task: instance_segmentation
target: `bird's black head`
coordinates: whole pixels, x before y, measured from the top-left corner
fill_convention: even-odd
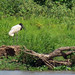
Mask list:
[[[22,23],[19,23],[20,27],[21,25],[21,30],[24,29],[25,29]]]

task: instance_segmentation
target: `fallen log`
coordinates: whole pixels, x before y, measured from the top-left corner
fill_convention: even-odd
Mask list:
[[[35,52],[35,51],[27,49],[24,45],[24,49],[26,50],[22,51],[27,54],[35,56],[42,60],[50,69],[52,69],[57,65],[66,65],[71,66],[72,64],[71,60],[70,62],[71,59],[68,59],[67,56],[68,56],[75,52],[75,47],[62,47],[55,50],[51,53],[47,54],[40,54]],[[56,56],[62,56],[65,57],[63,58],[67,60],[64,61],[57,61],[53,60],[54,57],[58,57]],[[65,51],[67,52],[62,52]]]
[[[18,55],[20,51],[21,51],[20,46],[6,46],[4,45],[0,47],[0,57],[3,56],[7,56],[5,57],[10,56]]]
[[[75,64],[75,55],[73,55],[71,54],[75,53],[75,46],[73,47],[63,47],[59,48],[48,54],[42,54],[38,53],[33,50],[31,50],[27,49],[24,45],[24,50],[20,49],[22,48],[19,46],[6,46],[4,45],[0,47],[0,56],[7,56],[5,57],[10,56],[18,55],[21,51],[22,51],[26,54],[37,57],[37,58],[42,59],[40,61],[44,62],[45,66],[46,65],[51,69],[52,69],[56,66],[62,65],[66,65],[71,66],[73,64]],[[52,58],[57,57],[59,56],[61,56],[66,60],[62,61],[57,61]],[[70,55],[71,55],[73,56],[71,57],[73,58],[68,58],[66,57]],[[71,59],[73,60],[71,63]]]

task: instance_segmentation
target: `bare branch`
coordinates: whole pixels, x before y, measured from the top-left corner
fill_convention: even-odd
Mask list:
[[[52,68],[53,70],[54,66],[63,65],[70,65],[68,66],[72,65],[72,61],[71,63],[70,59],[67,58],[67,56],[73,54],[71,53],[75,53],[75,46],[73,47],[63,47],[59,48],[48,54],[42,54],[38,53],[33,50],[30,50],[25,47],[27,46],[23,46],[24,48],[24,50],[22,50],[21,51],[20,46],[1,46],[0,49],[0,56],[4,56],[2,55],[6,56],[10,55],[13,56],[18,54],[18,52],[22,51],[26,54],[31,55],[37,57],[43,61],[51,70]],[[54,57],[58,57],[56,56],[63,56],[64,57],[66,61],[57,61],[53,60]]]

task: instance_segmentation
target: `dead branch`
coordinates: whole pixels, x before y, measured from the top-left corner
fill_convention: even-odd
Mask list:
[[[59,48],[55,50],[51,53],[49,55],[49,59],[57,56],[61,56],[65,57],[66,55],[66,57],[74,52],[75,52],[75,47],[63,47]],[[63,51],[69,51],[65,53]],[[64,53],[64,54],[63,55],[63,53]]]
[[[55,50],[51,53],[49,54],[40,54],[35,52],[35,51],[27,49],[28,48],[24,47],[25,48],[24,52],[27,54],[32,55],[38,57],[40,58],[38,59],[42,59],[42,61],[51,69],[55,67],[53,66],[60,65],[69,65],[69,66],[73,64],[71,62],[70,59],[67,59],[67,56],[70,55],[75,52],[75,47],[62,47]],[[59,61],[51,60],[55,57],[57,57],[58,56],[62,56],[66,59],[68,60],[65,61]],[[68,52],[63,52],[63,51],[67,51]]]
[[[70,65],[68,66],[72,65],[72,62],[70,61],[71,59],[69,58],[68,60],[67,56],[72,55],[70,54],[75,53],[75,46],[73,47],[63,47],[59,48],[48,54],[42,54],[38,53],[33,50],[31,50],[27,49],[24,45],[24,49],[26,50],[21,50],[20,47],[21,46],[1,46],[0,49],[0,56],[9,56],[7,55],[13,56],[19,54],[20,52],[21,51],[22,51],[26,54],[31,55],[37,57],[43,61],[50,69],[52,69],[56,66],[61,65]],[[65,60],[66,61],[57,61],[53,60],[54,57],[58,57],[56,56],[63,56]],[[75,60],[75,55],[72,59]],[[75,62],[75,61],[73,61],[74,64]]]

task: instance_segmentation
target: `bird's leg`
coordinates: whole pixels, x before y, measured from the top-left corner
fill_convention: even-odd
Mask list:
[[[14,37],[12,37],[13,39],[13,46],[15,41],[14,38]]]
[[[16,40],[16,45],[18,41],[18,33],[17,31]]]
[[[11,45],[13,45],[13,41],[14,43],[13,38],[14,37],[8,36],[8,40],[9,39],[11,40],[9,41]]]
[[[15,37],[13,37],[13,46],[15,43]]]
[[[16,43],[16,35],[14,33],[13,41],[13,45],[17,44]]]

